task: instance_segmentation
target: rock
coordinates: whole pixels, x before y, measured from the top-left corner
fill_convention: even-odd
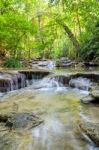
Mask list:
[[[71,74],[71,78],[83,77],[84,78],[90,79],[91,81],[99,83],[99,72],[79,72],[77,73]]]
[[[37,80],[41,79],[48,75],[49,74],[51,73],[47,71],[43,71],[37,70],[38,71],[25,70],[21,70],[23,71],[12,72],[14,71],[10,72],[0,72],[0,92],[7,92],[23,88],[27,86],[27,80],[28,81],[29,81],[28,83],[31,84],[33,83],[32,79]]]
[[[98,146],[99,146],[99,123],[94,123],[85,121],[81,121],[79,124],[80,131],[84,134],[94,143]]]
[[[80,99],[82,103],[86,104],[91,103],[95,102],[94,101],[94,98],[91,96],[88,96],[84,97]]]
[[[8,115],[1,115],[0,113],[0,122],[2,122],[6,123],[9,117]]]
[[[76,78],[74,78],[69,81],[69,86],[73,87],[74,88],[82,89],[83,90],[87,90],[88,91],[91,87],[92,84],[89,79],[80,77]]]
[[[16,128],[25,128],[29,129],[39,125],[39,124],[43,123],[43,120],[42,120],[37,116],[32,113],[13,113],[9,114],[3,115],[1,113],[0,118],[0,122],[6,123],[5,124],[6,127],[15,129]]]
[[[90,62],[84,62],[84,65],[87,67],[95,67],[99,66],[99,64],[98,63]]]
[[[91,91],[90,91],[89,95],[85,97],[84,96],[81,100],[81,102],[88,104],[86,103],[94,103],[98,104],[99,102],[99,90],[93,90]]]
[[[3,73],[0,77],[0,91],[2,92],[6,92],[19,89],[22,88],[24,88],[26,85],[26,80],[25,75],[17,72],[18,73]]]
[[[99,90],[92,90],[90,93],[90,94],[95,100],[99,101]]]
[[[66,67],[71,66],[77,64],[77,62],[69,60],[68,58],[64,58],[64,57],[56,61],[56,67]]]
[[[25,78],[29,80],[36,79],[41,79],[50,74],[50,72],[41,70],[31,71],[33,70],[21,70],[23,71],[19,71],[19,73],[23,74],[27,77]]]

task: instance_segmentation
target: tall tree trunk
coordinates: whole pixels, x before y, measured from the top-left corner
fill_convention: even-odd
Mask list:
[[[77,22],[79,29],[80,37],[81,39],[82,32],[81,28],[80,21],[78,13],[78,11],[76,12],[77,16]]]
[[[60,22],[58,19],[58,23],[62,26],[63,26],[63,27],[65,31],[68,35],[68,36],[72,42],[73,44],[73,45],[78,52],[80,48],[80,45],[76,38],[72,32],[66,24],[60,20]]]

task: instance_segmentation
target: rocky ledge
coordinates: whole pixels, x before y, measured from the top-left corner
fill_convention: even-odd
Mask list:
[[[62,75],[55,73],[54,74],[51,72],[43,70],[35,70],[37,71],[29,70],[23,70],[19,71],[4,72],[0,72],[0,92],[6,92],[23,88],[28,86],[29,85],[30,85],[36,80],[42,79],[43,78],[50,74],[52,74],[53,75],[49,78],[52,79],[53,79],[58,82],[65,86],[69,86],[75,88],[75,87],[79,89],[85,90],[89,90],[94,86],[96,86],[96,84],[99,84],[99,75],[98,71],[97,73],[88,72],[87,74],[86,72],[84,73],[81,72],[77,73],[67,73]]]
[[[22,70],[20,71],[10,71],[0,72],[0,92],[7,92],[23,88],[29,86],[27,85],[31,85],[33,82],[33,80],[36,80],[41,79],[48,75],[49,73],[50,75],[50,72],[41,70],[33,70],[35,71],[31,70]]]

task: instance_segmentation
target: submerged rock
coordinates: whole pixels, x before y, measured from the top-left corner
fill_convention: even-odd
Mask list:
[[[32,113],[12,113],[10,114],[2,115],[1,113],[0,118],[0,122],[6,123],[5,124],[5,126],[11,129],[14,128],[14,129],[17,128],[25,128],[29,129],[37,126],[42,123],[43,123],[43,120],[42,120],[37,116]]]
[[[99,123],[93,123],[85,121],[83,121],[79,123],[79,127],[82,133],[85,134],[85,138],[87,136],[90,140],[91,141],[97,145],[98,147],[99,145]]]

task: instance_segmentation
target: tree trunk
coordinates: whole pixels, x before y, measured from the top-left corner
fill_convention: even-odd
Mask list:
[[[68,35],[68,36],[72,42],[73,44],[73,45],[78,52],[80,48],[80,45],[76,38],[72,32],[67,25],[60,20],[60,21],[57,22],[62,26],[63,26],[63,27],[65,31]]]
[[[72,32],[65,23],[63,26],[63,27],[65,31],[68,35],[68,36],[72,42],[75,48],[75,50],[76,48],[78,52],[80,48],[80,44],[79,43]]]

